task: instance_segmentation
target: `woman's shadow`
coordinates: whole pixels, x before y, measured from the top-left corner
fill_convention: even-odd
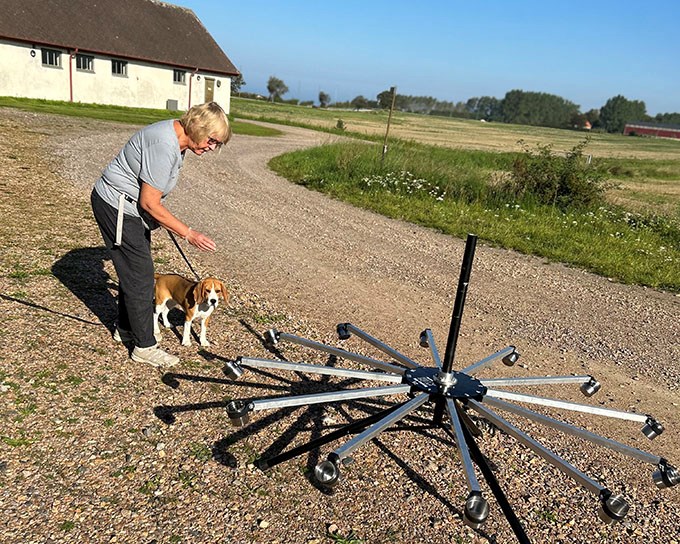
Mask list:
[[[117,305],[115,297],[111,294],[110,289],[118,290],[118,286],[104,269],[104,262],[109,259],[108,253],[105,247],[92,247],[71,250],[54,263],[51,270],[55,277],[77,297],[108,329],[112,330],[117,317]]]

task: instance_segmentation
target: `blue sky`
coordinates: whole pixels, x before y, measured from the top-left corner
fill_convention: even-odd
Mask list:
[[[555,94],[580,105],[582,111],[603,106],[607,99],[619,94],[646,103],[648,113],[680,112],[680,54],[677,34],[680,23],[680,2],[673,0],[638,2],[603,0],[544,0],[418,1],[348,0],[332,2],[253,0],[243,1],[169,0],[173,3],[192,9],[241,72],[247,84],[242,90],[266,94],[266,84],[271,74],[283,80],[290,90],[285,97],[316,101],[320,90],[330,95],[332,101],[347,101],[360,94],[371,99],[394,84],[400,94],[426,95],[453,102],[484,95],[502,98],[508,90],[517,89]]]

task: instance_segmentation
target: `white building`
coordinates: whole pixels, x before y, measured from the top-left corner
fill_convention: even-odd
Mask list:
[[[231,78],[240,75],[238,71],[191,10],[154,0],[0,0],[0,96],[22,97],[139,107],[185,110],[194,105],[210,101],[218,102],[228,113],[230,105]],[[215,9],[220,9],[220,4],[215,2]]]

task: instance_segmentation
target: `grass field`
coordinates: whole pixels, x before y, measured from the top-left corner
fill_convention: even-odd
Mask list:
[[[0,97],[0,107],[11,107],[29,111],[63,115],[75,117],[81,117],[142,125],[150,124],[161,120],[180,117],[181,112],[158,109],[134,108],[106,105],[76,103],[35,99],[29,99],[9,97]],[[246,135],[261,136],[271,136],[280,135],[281,132],[271,128],[264,127],[241,121],[233,121],[232,128],[234,133]]]

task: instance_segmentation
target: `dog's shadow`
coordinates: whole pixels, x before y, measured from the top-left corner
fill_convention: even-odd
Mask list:
[[[168,322],[170,323],[170,327],[165,327],[163,324],[162,319],[159,318],[159,326],[161,331],[167,331],[176,337],[176,338],[180,343],[183,338],[183,331],[186,324],[186,317],[184,312],[176,306],[168,312]],[[191,336],[194,342],[200,344],[200,338],[197,332],[192,327]]]
[[[87,248],[80,248],[69,251],[53,264],[51,270],[55,277],[79,299],[107,328],[112,329],[117,317],[117,306],[115,298],[111,293],[110,288],[117,291],[118,287],[104,268],[104,262],[109,258],[105,247],[91,247]]]

